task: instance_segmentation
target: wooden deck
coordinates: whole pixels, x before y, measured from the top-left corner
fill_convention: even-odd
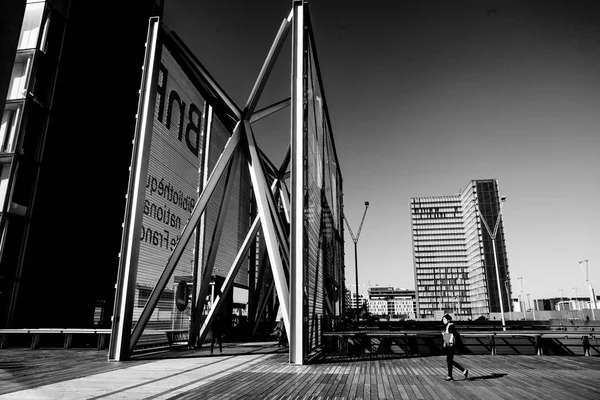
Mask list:
[[[197,350],[183,350],[140,356],[128,362],[107,362],[106,351],[69,349],[0,349],[0,399],[294,399],[497,399],[600,399],[600,357],[570,356],[500,355],[457,355],[455,359],[470,370],[469,381],[462,380],[462,374],[455,372],[455,382],[445,382],[445,356],[405,357],[396,355],[330,358],[317,364],[298,366],[289,364],[287,350],[269,342],[263,343],[225,344],[223,355],[209,356],[207,347]]]

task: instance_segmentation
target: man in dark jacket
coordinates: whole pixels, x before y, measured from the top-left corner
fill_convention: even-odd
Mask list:
[[[218,341],[219,345],[219,350],[221,354],[222,352],[222,326],[221,319],[219,315],[218,314],[212,322],[212,326],[211,328],[212,332],[211,340],[210,353],[212,356],[215,342],[216,341]]]

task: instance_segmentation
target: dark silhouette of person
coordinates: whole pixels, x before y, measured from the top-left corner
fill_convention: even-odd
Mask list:
[[[447,381],[453,381],[453,367],[457,367],[463,374],[466,381],[468,378],[469,371],[461,366],[461,365],[454,360],[455,351],[462,346],[462,341],[456,328],[452,322],[451,323],[452,318],[449,314],[445,314],[442,319],[442,321],[446,329],[442,333],[444,337],[444,348],[446,349],[448,373],[445,379]]]
[[[219,352],[222,353],[222,326],[221,319],[219,315],[217,315],[213,321],[212,323],[211,330],[211,341],[210,354],[212,355],[213,353],[215,341],[218,341],[219,345]]]
[[[278,347],[282,346],[286,347],[287,345],[287,336],[284,321],[282,316],[279,321],[277,323],[275,329],[275,333],[278,339]]]

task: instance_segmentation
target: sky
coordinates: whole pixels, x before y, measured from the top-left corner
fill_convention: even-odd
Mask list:
[[[356,236],[368,200],[370,204],[357,243],[359,291],[366,294],[368,285],[415,289],[409,203],[411,197],[457,194],[475,179],[498,179],[500,194],[507,197],[502,216],[514,297],[521,291],[533,298],[587,296],[589,292],[579,261],[588,260],[590,284],[600,292],[600,16],[599,1],[468,1],[308,0],[309,7],[334,138],[343,177],[344,212]],[[290,12],[292,1],[196,0],[165,0],[164,23],[176,32],[240,108],[245,104],[282,21]],[[258,144],[276,165],[280,163],[289,142],[289,109],[253,126]],[[289,70],[292,52],[287,39],[258,108],[290,96]],[[346,228],[346,285],[354,291],[355,273],[353,241]]]

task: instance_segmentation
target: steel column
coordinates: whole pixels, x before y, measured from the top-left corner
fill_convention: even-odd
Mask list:
[[[269,258],[274,277],[276,287],[282,308],[282,313],[287,330],[289,333],[289,291],[284,272],[284,266],[280,251],[280,247],[277,238],[277,231],[273,219],[275,216],[271,215],[267,196],[272,196],[271,192],[267,184],[255,141],[250,129],[249,122],[244,121],[244,130],[250,155],[248,165],[253,187],[255,194],[258,211],[261,221]]]
[[[195,313],[189,337],[189,345],[193,346],[200,328],[200,322],[204,307],[205,299],[208,293],[210,280],[212,275],[215,262],[222,234],[231,197],[231,193],[234,187],[230,182],[234,181],[237,174],[237,170],[241,165],[240,161],[241,157],[241,151],[237,150],[229,166],[224,184],[225,188],[223,192],[217,216],[217,220],[210,245],[207,259],[200,282],[200,289],[195,307]]]
[[[292,75],[291,144],[292,173],[291,178],[292,195],[291,200],[291,227],[290,231],[291,239],[291,314],[290,345],[290,362],[299,365],[304,364],[305,359],[304,348],[304,278],[304,193],[305,189],[304,172],[304,91],[305,59],[304,26],[304,5],[302,0],[294,0],[293,7],[293,39],[292,62]]]
[[[131,170],[128,186],[128,192],[131,197],[127,199],[119,266],[116,289],[111,338],[109,348],[108,359],[112,361],[119,361],[128,359],[130,354],[131,330],[137,270],[142,223],[142,213],[145,197],[145,178],[148,172],[148,161],[149,156],[154,114],[154,105],[156,97],[156,86],[160,56],[158,41],[160,26],[159,17],[152,17],[150,21],[147,37],[142,80],[135,131]]]
[[[207,329],[212,320],[214,314],[218,312],[221,306],[222,298],[226,296],[233,286],[235,276],[236,276],[241,266],[253,240],[254,240],[260,226],[260,221],[259,217],[256,217],[242,245],[237,254],[232,266],[229,271],[219,291],[219,294],[214,301],[205,320],[202,325],[199,335],[199,340],[201,344],[204,340],[207,333]]]

